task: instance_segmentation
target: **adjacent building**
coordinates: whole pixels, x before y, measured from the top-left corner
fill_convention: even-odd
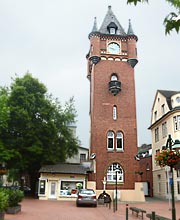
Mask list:
[[[141,182],[143,183],[144,195],[147,197],[152,197],[153,195],[153,184],[152,167],[152,148],[151,144],[147,145],[148,144],[143,144],[142,146],[138,148],[138,153],[139,154],[135,155],[135,159],[139,161],[140,169],[139,173],[141,177]]]
[[[152,155],[153,155],[152,159],[153,181],[153,192],[155,197],[163,198],[167,199],[171,197],[170,184],[169,186],[170,174],[170,168],[167,166],[163,168],[155,164],[155,155],[162,150],[162,147],[166,145],[169,133],[173,140],[180,139],[180,91],[157,90],[154,101],[152,109],[151,118],[151,126],[148,128],[151,130],[152,138]],[[180,200],[180,170],[174,170],[174,191],[176,200]]]
[[[59,163],[52,165],[43,165],[39,171],[40,174],[38,190],[38,195],[39,199],[43,200],[52,199],[60,200],[63,199],[72,199],[76,198],[77,194],[77,190],[80,185],[84,188],[87,188],[88,174],[91,170],[91,164],[89,161],[89,149],[81,146],[78,149],[78,150],[77,154],[72,157],[67,159],[65,163]],[[75,138],[76,136],[76,125],[77,124],[73,123],[68,125],[68,126],[72,133]]]

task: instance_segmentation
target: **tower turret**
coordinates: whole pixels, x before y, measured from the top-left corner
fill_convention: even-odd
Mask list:
[[[127,61],[131,66],[133,69],[138,62],[137,57],[137,52],[136,43],[138,39],[136,35],[135,36],[134,32],[132,28],[131,21],[129,18],[129,25],[127,34],[128,38],[128,59]]]

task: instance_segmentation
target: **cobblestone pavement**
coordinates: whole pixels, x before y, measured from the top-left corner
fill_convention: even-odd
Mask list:
[[[76,207],[75,202],[71,201],[54,201],[50,200],[46,201],[38,200],[39,199],[25,198],[22,203],[22,210],[20,213],[13,215],[5,214],[5,220],[126,220],[126,203],[122,203],[122,202],[118,204],[118,209],[115,213],[112,206],[110,209],[104,205],[98,205],[97,208],[91,207]],[[128,206],[130,207],[132,206],[141,208],[147,211],[148,214],[154,211],[158,214],[171,219],[171,202],[152,198],[146,198],[146,202],[140,203],[129,203]],[[176,204],[176,220],[180,220],[180,200]],[[138,220],[143,218],[140,217],[136,217],[136,215],[132,215],[132,212],[129,210],[128,220]],[[144,219],[148,220],[145,214]]]

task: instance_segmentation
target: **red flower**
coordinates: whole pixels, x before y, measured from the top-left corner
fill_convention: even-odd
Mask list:
[[[157,155],[155,155],[155,158],[156,164],[162,167],[163,166],[175,166],[180,160],[180,153],[179,151],[169,150],[162,150],[160,153],[159,151]]]

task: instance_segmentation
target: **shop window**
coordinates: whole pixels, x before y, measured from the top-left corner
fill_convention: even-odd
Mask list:
[[[64,196],[66,197],[70,196],[72,197],[73,195],[76,196],[79,188],[83,188],[83,182],[81,181],[61,181],[60,188],[60,196]],[[74,176],[70,177],[73,178],[74,178]]]
[[[39,183],[39,194],[44,195],[45,195],[45,194],[46,180],[40,180]]]

